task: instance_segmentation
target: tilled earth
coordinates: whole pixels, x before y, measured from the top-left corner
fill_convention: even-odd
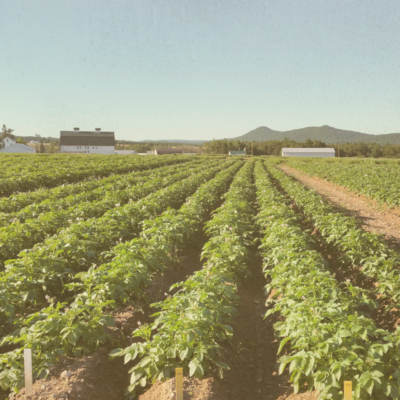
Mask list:
[[[226,351],[231,369],[225,373],[224,379],[209,377],[201,380],[186,377],[184,381],[184,400],[269,400],[297,399],[312,400],[316,399],[316,393],[294,394],[288,375],[277,375],[277,343],[272,324],[278,320],[273,315],[264,320],[266,297],[264,293],[265,279],[262,273],[261,260],[256,260],[251,267],[251,274],[238,289],[241,300],[236,321],[233,348]],[[110,344],[101,348],[92,355],[79,359],[65,358],[51,370],[51,375],[48,379],[34,382],[34,395],[30,400],[67,399],[98,400],[119,400],[126,399],[124,392],[129,383],[128,371],[131,365],[124,365],[122,359],[110,361],[108,354],[115,346]],[[166,291],[172,283],[186,279],[185,277],[201,267],[199,249],[187,249],[185,257],[178,267],[157,277],[155,286],[151,289],[154,301]],[[122,337],[125,345],[130,344],[130,334],[137,326],[139,321],[145,324],[153,311],[147,307],[138,304],[126,308],[115,313],[116,326],[113,333],[116,339]],[[176,398],[174,379],[161,383],[157,383],[139,396],[139,400],[171,400]],[[23,390],[13,398],[18,400],[29,399]]]
[[[266,311],[265,302],[267,298],[263,291],[266,281],[262,273],[262,265],[261,260],[257,260],[251,267],[251,274],[239,288],[241,303],[235,320],[237,323],[234,327],[234,348],[229,350],[229,364],[231,369],[224,373],[224,379],[209,378],[201,380],[195,379],[186,379],[184,390],[184,400],[282,400],[286,399],[297,400],[301,399],[308,400],[315,400],[317,396],[316,392],[310,393],[293,394],[293,389],[287,374],[278,375],[277,353],[278,347],[277,339],[274,333],[273,325],[278,319],[274,316],[264,317]],[[163,383],[158,383],[138,399],[140,400],[171,400],[176,398],[174,379]]]
[[[247,278],[239,289],[241,300],[234,328],[234,348],[228,350],[228,354],[230,369],[221,380],[211,377],[204,379],[184,378],[184,400],[301,400],[314,400],[318,397],[316,392],[295,394],[287,374],[277,375],[277,352],[278,346],[273,327],[278,318],[273,315],[264,320],[266,297],[264,293],[265,279],[262,273],[261,261],[256,259],[251,268],[252,276]],[[61,399],[110,400],[121,400],[125,398],[124,392],[129,383],[128,366],[124,365],[121,359],[110,361],[108,354],[115,347],[111,344],[101,348],[93,355],[79,359],[65,358],[51,372],[51,378],[34,383],[34,400]],[[384,235],[394,248],[400,250],[400,210],[387,208],[364,196],[360,196],[342,187],[319,178],[309,176],[288,166],[279,166],[283,171],[293,176],[307,187],[315,190],[344,212],[361,219],[365,230]],[[183,260],[177,268],[166,271],[158,276],[150,292],[156,302],[172,283],[183,280],[189,275],[201,267],[199,249],[187,249]],[[115,315],[116,326],[113,333],[116,338],[122,338],[125,345],[130,343],[130,334],[137,326],[138,322],[145,323],[153,311],[148,307],[137,304],[118,311]],[[166,382],[157,383],[139,396],[139,400],[175,400],[175,383],[172,379]],[[23,390],[14,399],[27,399]]]
[[[343,187],[320,178],[316,177],[311,177],[306,174],[291,167],[284,165],[279,168],[296,179],[307,187],[314,190],[328,200],[333,206],[339,206],[344,212],[361,220],[364,229],[371,232],[383,235],[394,248],[400,251],[400,209],[394,209],[378,203],[378,202],[363,195],[359,195]]]

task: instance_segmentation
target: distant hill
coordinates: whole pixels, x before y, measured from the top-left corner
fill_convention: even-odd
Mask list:
[[[362,133],[353,131],[343,130],[324,125],[320,127],[310,127],[286,131],[279,131],[273,130],[267,127],[259,127],[241,136],[232,138],[236,140],[261,142],[262,141],[290,139],[299,142],[303,142],[308,139],[315,140],[319,140],[328,144],[337,144],[351,142],[377,143],[382,144],[400,144],[400,133],[385,134],[377,135]]]
[[[369,134],[353,131],[343,130],[326,125],[319,127],[309,127],[285,131],[281,131],[273,130],[265,126],[259,127],[241,136],[233,138],[226,138],[230,140],[253,141],[257,142],[273,140],[282,140],[286,138],[292,140],[299,142],[304,142],[308,139],[321,141],[328,144],[353,143],[357,142],[387,144],[400,144],[400,133],[394,133],[377,135]],[[116,140],[117,143],[131,144],[140,143],[163,143],[171,145],[179,144],[183,144],[199,146],[203,145],[208,140],[190,140],[177,139],[173,140],[145,140],[141,141],[121,140]],[[58,142],[59,138],[46,137],[40,138],[33,136],[15,136],[28,142],[32,140],[48,142],[53,141]]]

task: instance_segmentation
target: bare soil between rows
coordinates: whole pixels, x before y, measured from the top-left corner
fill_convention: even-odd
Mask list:
[[[278,341],[274,333],[273,324],[279,319],[276,315],[263,319],[266,311],[265,302],[267,298],[264,292],[264,287],[267,282],[262,273],[261,259],[250,265],[251,276],[245,279],[243,284],[237,289],[241,299],[234,325],[233,348],[226,349],[226,360],[231,370],[224,372],[224,378],[208,377],[201,380],[190,378],[184,378],[184,400],[312,400],[316,400],[318,396],[316,392],[308,393],[293,394],[293,388],[288,374],[278,375],[277,353],[278,347]],[[139,400],[172,400],[176,398],[175,385],[175,379],[153,385],[145,394],[139,396]]]
[[[178,264],[156,275],[151,286],[144,292],[148,299],[145,304],[139,302],[117,310],[113,314],[115,322],[115,328],[110,328],[112,336],[117,341],[101,347],[91,355],[80,358],[65,357],[50,370],[50,375],[47,379],[36,381],[33,386],[34,396],[25,396],[25,389],[11,398],[20,400],[24,399],[37,400],[58,399],[105,400],[121,400],[126,399],[125,390],[129,385],[129,376],[128,372],[132,365],[124,365],[122,357],[110,361],[108,353],[119,346],[127,346],[132,343],[131,333],[138,327],[138,323],[144,324],[150,322],[150,316],[155,312],[154,308],[148,307],[151,303],[162,300],[172,284],[182,281],[201,267],[200,256],[200,246],[188,246],[181,256],[181,260]],[[0,400],[6,399],[8,395],[0,389]]]
[[[375,200],[369,198],[363,195],[359,195],[341,186],[315,176],[311,177],[300,171],[286,165],[280,165],[279,168],[290,176],[292,176],[307,187],[314,190],[325,198],[333,205],[340,208],[348,215],[355,217],[361,221],[364,229],[367,231],[383,235],[388,242],[390,246],[400,251],[400,208],[393,209],[379,203]]]
[[[278,342],[272,325],[280,318],[273,315],[264,320],[266,297],[264,293],[265,279],[262,273],[261,260],[257,260],[250,266],[251,274],[238,289],[241,300],[235,320],[234,331],[234,347],[226,349],[226,360],[231,368],[221,379],[211,376],[201,380],[185,377],[184,382],[184,400],[317,400],[316,392],[295,394],[287,373],[278,376],[277,352]],[[125,400],[125,390],[129,384],[128,370],[132,365],[124,365],[122,359],[110,360],[108,354],[117,345],[109,344],[100,348],[92,355],[78,359],[66,357],[52,369],[50,378],[34,382],[34,396],[26,397],[24,388],[14,399],[47,400],[53,399],[112,400]],[[187,248],[181,263],[175,268],[166,271],[158,276],[149,294],[155,301],[167,291],[172,283],[183,280],[201,267],[199,248]],[[137,327],[139,321],[143,323],[149,322],[153,310],[146,305],[136,304],[120,310],[114,314],[117,326],[114,330],[115,338],[125,336],[122,340],[124,345],[129,345],[131,332]],[[174,378],[164,382],[158,382],[139,395],[137,400],[172,400],[176,398]]]

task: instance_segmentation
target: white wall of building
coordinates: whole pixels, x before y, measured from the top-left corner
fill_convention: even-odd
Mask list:
[[[60,151],[62,153],[72,153],[93,154],[115,154],[115,147],[113,146],[61,146]]]
[[[15,141],[8,137],[5,137],[2,142],[4,143],[5,148],[7,148],[8,147],[16,144],[16,141]]]
[[[335,157],[335,149],[333,148],[282,148],[282,156],[285,157],[318,157],[322,158]]]
[[[320,157],[324,158],[335,157],[335,153],[323,153],[311,152],[313,153],[301,152],[295,153],[293,152],[287,153],[283,151],[282,152],[282,156],[287,157]]]

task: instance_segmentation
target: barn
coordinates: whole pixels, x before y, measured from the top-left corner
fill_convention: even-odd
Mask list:
[[[60,131],[60,153],[71,153],[94,154],[115,154],[115,136],[114,132],[102,132],[100,128],[96,128],[95,131],[82,131],[78,128],[74,128],[74,131]]]
[[[333,148],[282,148],[282,156],[285,157],[323,157],[321,158],[335,157],[335,149]]]

